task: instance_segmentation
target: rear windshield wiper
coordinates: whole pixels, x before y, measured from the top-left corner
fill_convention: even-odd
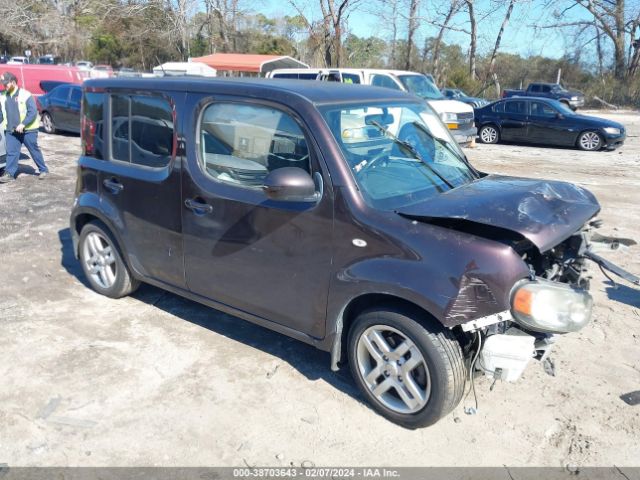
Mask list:
[[[400,139],[379,123],[376,121],[370,121],[370,123],[390,138],[397,144],[402,148],[409,152],[415,159],[419,160],[434,174],[444,183],[450,188],[454,189],[455,187],[431,165],[423,158],[413,145],[407,142]]]

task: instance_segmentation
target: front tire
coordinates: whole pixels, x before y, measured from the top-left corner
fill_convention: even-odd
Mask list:
[[[494,125],[490,124],[491,125],[485,125],[481,127],[478,133],[479,138],[482,143],[491,144],[497,144],[500,139],[500,133],[498,128]]]
[[[139,283],[131,274],[130,270],[124,262],[111,232],[100,221],[93,221],[88,223],[82,228],[79,240],[79,256],[84,273],[92,288],[97,292],[108,297],[117,299],[130,294],[138,288]]]
[[[593,131],[585,131],[580,134],[577,141],[577,145],[581,150],[588,151],[597,151],[602,147],[603,143],[602,137],[597,132]]]
[[[365,312],[357,317],[349,331],[348,344],[348,357],[352,375],[361,392],[376,411],[389,420],[404,427],[412,429],[431,425],[452,411],[460,401],[464,390],[466,369],[460,344],[451,332],[429,318],[422,319],[426,327],[418,321],[418,316],[394,309],[384,308]]]
[[[44,112],[42,115],[42,124],[44,132],[48,134],[55,134],[57,130],[55,127],[55,125],[51,116],[48,112]]]

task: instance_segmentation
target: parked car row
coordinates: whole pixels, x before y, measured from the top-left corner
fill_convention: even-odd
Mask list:
[[[507,141],[576,147],[588,151],[615,149],[623,144],[626,136],[624,126],[619,123],[590,116],[576,114],[570,105],[571,99],[557,100],[549,98],[526,96],[511,96],[489,104],[487,100],[468,96],[460,89],[446,88],[440,92],[428,77],[418,73],[394,70],[356,69],[321,69],[298,68],[273,70],[267,76],[276,79],[303,79],[378,86],[408,92],[423,98],[439,115],[459,143],[466,144],[477,135],[482,143],[495,143]],[[44,130],[48,133],[63,131],[78,133],[80,129],[80,108],[81,88],[70,85],[44,90],[42,86],[44,79],[59,83],[80,84],[87,76],[106,78],[115,75],[111,67],[104,65],[91,66],[92,70],[76,67],[16,65],[5,65],[4,70],[11,70],[32,93],[42,96],[38,100]],[[548,88],[550,95],[569,95],[572,99],[576,94],[548,84],[531,84],[527,90],[531,92]],[[137,72],[130,69],[122,69],[117,76],[138,76]],[[573,106],[585,103],[583,98]]]

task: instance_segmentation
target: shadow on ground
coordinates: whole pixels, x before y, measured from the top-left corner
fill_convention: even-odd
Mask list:
[[[350,376],[348,367],[344,367],[338,372],[331,371],[329,354],[304,343],[265,328],[147,284],[143,284],[131,297],[164,311],[179,318],[240,343],[247,345],[279,358],[290,365],[310,380],[323,380],[337,389],[365,404]],[[58,231],[61,248],[61,264],[66,271],[78,279],[86,288],[90,288],[79,262],[74,256],[70,228]]]
[[[609,280],[605,282],[606,286],[605,290],[609,299],[638,308],[640,308],[640,289],[637,287],[631,287],[618,283],[614,283]]]

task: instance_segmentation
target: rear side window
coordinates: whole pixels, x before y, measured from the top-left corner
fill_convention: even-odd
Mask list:
[[[298,78],[298,74],[294,73],[277,73],[272,76],[272,78],[294,79],[296,79]]]
[[[113,159],[147,167],[160,168],[168,165],[173,154],[174,135],[173,112],[171,105],[167,100],[161,97],[146,95],[111,95],[111,153]]]
[[[85,92],[82,103],[81,133],[82,141],[82,152],[84,156],[88,156],[100,159],[104,159],[103,129],[104,119],[103,121],[105,93]]]
[[[224,103],[213,103],[206,108],[201,117],[199,138],[200,162],[203,171],[216,180],[247,187],[260,187],[268,173],[281,167],[299,167],[310,173],[309,150],[303,133],[297,122],[289,115],[279,110],[265,106]]]
[[[526,102],[524,101],[510,101],[505,103],[505,112],[507,113],[522,114],[526,114]]]
[[[541,89],[540,85],[532,85],[530,91],[533,92],[540,92],[541,90]]]

